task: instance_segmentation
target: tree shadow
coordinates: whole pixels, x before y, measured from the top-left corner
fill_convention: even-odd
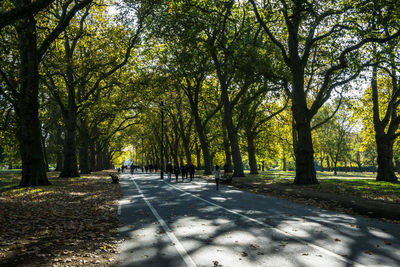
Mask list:
[[[189,255],[201,266],[212,266],[216,261],[224,266],[270,266],[278,263],[282,266],[309,266],[313,265],[339,263],[335,266],[350,266],[358,262],[367,265],[378,263],[382,265],[395,266],[400,262],[400,257],[396,252],[400,247],[397,235],[399,229],[397,225],[388,224],[371,219],[328,211],[267,196],[261,196],[223,186],[220,192],[215,191],[215,185],[211,183],[199,183],[199,186],[183,183],[172,184],[206,200],[221,206],[233,212],[215,206],[176,189],[163,182],[155,183],[150,176],[137,180],[141,190],[178,238]],[[138,197],[130,204],[122,209],[136,214],[136,224],[121,229],[121,234],[132,244],[121,247],[120,259],[122,266],[184,266],[182,259],[173,247],[170,240],[163,229],[159,226],[143,200]],[[137,194],[135,185],[127,183],[125,192],[132,195]],[[121,222],[123,226],[128,222],[122,218]]]

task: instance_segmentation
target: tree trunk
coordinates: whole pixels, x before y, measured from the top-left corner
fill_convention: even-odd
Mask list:
[[[57,151],[56,156],[56,167],[55,171],[60,171],[62,170],[62,166],[63,160],[62,153],[61,151]]]
[[[223,139],[223,143],[225,155],[225,164],[226,164],[228,168],[227,169],[227,173],[231,173],[233,171],[232,166],[231,152],[229,143],[229,139],[228,139],[225,125],[223,123],[222,127]]]
[[[19,145],[22,163],[22,174],[20,186],[30,186],[49,185],[51,184],[47,178],[41,141],[40,123],[38,113],[39,105],[38,101],[39,79],[38,66],[39,62],[38,58],[36,32],[36,23],[33,16],[29,16],[19,23],[16,28],[19,41],[18,47],[20,56],[20,62],[19,79],[20,89],[18,101],[16,108],[16,113],[18,120],[18,133]]]
[[[207,175],[212,174],[212,164],[211,157],[209,149],[209,142],[208,142],[205,134],[202,125],[198,116],[195,116],[195,124],[199,139],[200,143],[200,146],[203,153],[204,169],[204,175]],[[198,167],[200,167],[200,165],[198,162]]]
[[[95,154],[96,156],[95,146],[94,142],[91,142],[89,149],[89,167],[91,171],[96,171],[96,158]]]
[[[83,174],[89,174],[91,170],[90,171],[89,162],[89,137],[87,121],[83,119],[82,121],[81,119],[81,124],[79,138],[80,141],[79,158],[80,173]]]
[[[322,156],[320,159],[320,171],[323,172],[324,171],[323,164],[324,159]]]
[[[237,130],[233,122],[232,115],[233,117],[231,105],[229,101],[229,98],[227,94],[227,89],[222,90],[221,97],[224,104],[224,123],[226,127],[231,148],[234,171],[233,176],[238,177],[244,177],[242,158],[240,150],[238,141]]]
[[[64,121],[66,125],[65,141],[64,146],[64,159],[63,168],[60,177],[79,177],[78,169],[77,165],[76,132],[76,114],[74,110],[70,109],[67,113]]]
[[[201,169],[201,151],[199,147],[198,148],[198,144],[196,141],[195,145],[196,155],[197,165],[197,169]]]
[[[386,136],[384,137],[376,140],[377,150],[377,157],[378,167],[376,180],[379,181],[397,181],[397,178],[394,171],[393,158],[393,141],[388,137]]]
[[[297,132],[298,136],[297,144],[297,148],[295,152],[296,156],[296,176],[293,184],[318,184],[316,177],[316,173],[314,164],[313,149],[311,133],[310,122],[306,119],[304,113],[303,115],[297,114],[296,125]]]
[[[284,155],[282,160],[283,162],[283,171],[286,171],[287,167],[287,163],[286,158]]]
[[[254,135],[251,133],[247,133],[248,154],[249,160],[250,170],[250,174],[258,174],[257,164],[256,157],[254,139]]]
[[[334,174],[336,177],[337,173],[337,163],[335,160],[334,165]]]
[[[43,158],[44,158],[45,170],[47,172],[49,172],[49,164],[47,155],[46,146],[45,142],[47,134],[46,135],[46,136],[41,138],[42,142]]]

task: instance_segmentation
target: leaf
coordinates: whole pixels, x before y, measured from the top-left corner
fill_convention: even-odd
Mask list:
[[[363,252],[370,255],[371,255],[375,254],[370,250],[366,250],[366,251]]]

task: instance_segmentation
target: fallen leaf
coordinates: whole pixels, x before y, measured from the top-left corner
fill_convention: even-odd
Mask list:
[[[363,252],[370,255],[371,255],[375,254],[370,250],[366,250],[366,251]]]

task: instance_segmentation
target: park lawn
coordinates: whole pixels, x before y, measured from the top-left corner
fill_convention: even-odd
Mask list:
[[[376,182],[374,173],[362,173],[350,172],[344,173],[340,172],[336,177],[332,172],[317,172],[317,176],[320,184],[316,185],[307,185],[301,187],[314,191],[360,197],[373,200],[381,200],[396,203],[400,203],[400,182],[391,183],[389,182]],[[247,174],[245,178],[234,178],[233,185],[240,186],[242,184],[250,184],[262,186],[263,185],[276,184],[282,186],[293,187],[297,187],[292,184],[294,179],[295,173],[294,171],[266,171],[256,175]]]
[[[121,194],[119,185],[110,183],[111,179],[106,171],[75,178],[58,178],[59,173],[55,172],[48,173],[49,179],[53,185],[47,186],[21,188],[17,186],[20,180],[20,173],[14,172],[0,173],[0,266],[80,266],[95,265],[100,266],[116,264],[117,256],[117,247],[119,243],[118,228],[117,204]]]

